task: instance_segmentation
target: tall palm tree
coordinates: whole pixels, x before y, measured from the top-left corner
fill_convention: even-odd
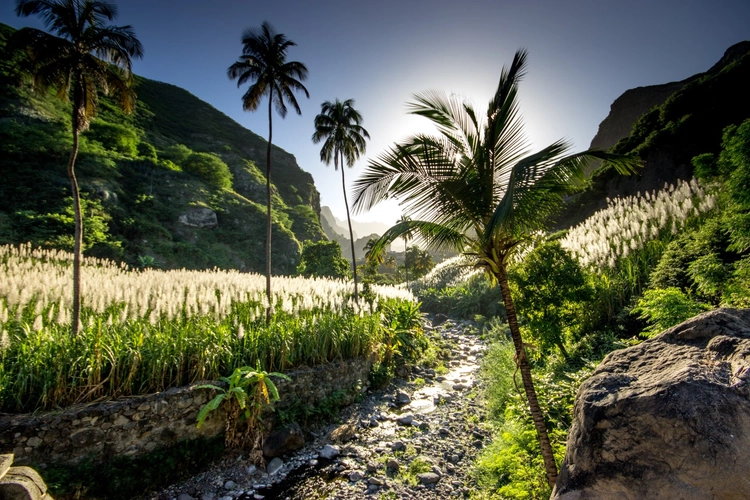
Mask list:
[[[382,249],[390,241],[412,230],[433,247],[450,246],[469,256],[499,284],[515,349],[517,368],[521,373],[524,390],[539,441],[549,484],[554,485],[558,473],[544,420],[538,401],[522,339],[508,282],[507,266],[519,246],[544,227],[549,217],[561,204],[563,195],[581,187],[586,163],[591,159],[601,159],[609,162],[622,173],[632,172],[637,164],[636,160],[592,150],[569,155],[567,143],[558,141],[533,154],[529,154],[518,111],[517,96],[518,84],[524,72],[527,54],[525,50],[518,50],[509,68],[503,69],[496,92],[483,119],[473,106],[456,97],[433,91],[417,94],[410,108],[412,113],[429,119],[437,126],[438,135],[417,135],[395,145],[369,164],[364,174],[355,184],[355,210],[367,210],[384,199],[395,198],[417,219],[397,223],[378,240],[376,247]]]
[[[401,236],[404,241],[404,262],[405,280],[407,289],[409,285],[408,264],[406,258],[407,253],[408,249],[408,241],[414,237],[414,229],[407,229]],[[410,217],[402,214],[400,218],[397,222],[397,224],[407,223],[411,221]]]
[[[271,284],[271,236],[272,230],[271,207],[272,201],[271,178],[272,112],[274,104],[278,114],[283,118],[287,115],[287,102],[301,116],[301,110],[293,91],[302,91],[309,99],[309,93],[302,83],[307,77],[308,70],[304,64],[296,61],[286,62],[288,48],[297,45],[284,35],[276,32],[268,22],[263,22],[260,30],[246,29],[242,35],[243,51],[239,59],[228,68],[227,75],[232,80],[237,79],[238,87],[248,82],[253,82],[242,97],[243,111],[256,111],[263,97],[268,95],[268,114],[269,130],[266,160],[267,221],[265,250],[266,256],[266,291],[268,302],[266,313],[266,323],[270,323],[272,307]]]
[[[320,153],[321,161],[329,165],[333,159],[335,171],[341,163],[342,185],[350,237],[352,260],[352,267],[354,282],[354,301],[358,303],[358,282],[354,239],[348,202],[346,193],[345,172],[344,164],[351,168],[356,160],[366,151],[366,139],[370,138],[369,133],[361,126],[362,116],[353,106],[355,100],[349,99],[343,102],[337,99],[333,102],[326,101],[321,104],[321,113],[315,117],[315,131],[311,140],[316,144],[323,141],[323,145]]]
[[[80,268],[83,229],[79,188],[74,168],[79,146],[79,134],[87,129],[96,111],[99,89],[114,96],[126,113],[134,109],[136,97],[132,87],[132,73],[131,58],[143,56],[143,49],[131,26],[114,26],[106,24],[117,16],[117,7],[113,3],[96,0],[17,0],[15,12],[20,16],[39,15],[50,33],[31,28],[24,28],[15,33],[14,42],[27,48],[31,61],[35,87],[39,90],[58,89],[57,97],[66,101],[72,96],[72,119],[73,147],[69,157],[67,168],[74,204],[75,233],[74,240],[72,334],[77,336],[80,320],[80,295],[81,291]]]

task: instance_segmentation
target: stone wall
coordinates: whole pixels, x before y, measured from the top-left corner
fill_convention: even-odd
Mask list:
[[[97,459],[119,455],[132,456],[142,455],[180,441],[217,436],[224,432],[224,415],[221,408],[209,415],[201,429],[196,429],[196,415],[211,396],[211,390],[194,389],[195,385],[177,388],[154,394],[72,407],[61,411],[30,414],[0,414],[0,453],[13,453],[17,463],[31,463],[41,466],[49,464],[77,463],[87,457]],[[362,358],[289,371],[292,382],[280,381],[276,384],[282,399],[277,404],[277,409],[297,404],[313,406],[340,389],[349,392],[366,387],[372,360]]]

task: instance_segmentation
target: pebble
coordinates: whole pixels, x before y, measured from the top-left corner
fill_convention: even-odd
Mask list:
[[[269,462],[267,466],[267,472],[269,475],[273,475],[277,473],[284,465],[283,461],[280,458],[276,457]]]
[[[336,457],[340,454],[340,449],[338,446],[327,444],[323,448],[320,452],[320,457],[328,459],[332,459]]]
[[[428,472],[424,473],[417,474],[417,477],[421,484],[425,485],[437,483],[440,479],[440,475],[433,472]]]
[[[412,424],[414,420],[414,416],[411,414],[406,414],[396,419],[399,424],[407,426]]]

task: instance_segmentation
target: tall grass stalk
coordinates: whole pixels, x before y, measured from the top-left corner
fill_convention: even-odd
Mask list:
[[[294,367],[368,355],[375,350],[383,335],[378,302],[413,301],[410,292],[390,287],[372,287],[378,297],[370,310],[358,310],[352,304],[346,282],[320,279],[278,278],[274,299],[276,312],[269,325],[265,325],[264,279],[261,275],[224,271],[131,271],[127,267],[96,259],[87,259],[84,264],[82,327],[78,337],[70,337],[70,301],[68,297],[70,256],[64,252],[40,250],[24,245],[20,247],[0,246],[0,408],[4,411],[29,411],[116,396],[154,392],[207,379],[216,379],[240,366],[260,366],[269,371],[284,371]]]

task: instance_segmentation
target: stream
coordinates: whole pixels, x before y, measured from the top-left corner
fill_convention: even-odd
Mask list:
[[[360,401],[342,409],[337,423],[306,430],[306,445],[295,453],[269,462],[264,470],[250,464],[239,455],[230,456],[211,465],[206,471],[183,482],[145,496],[148,500],[352,499],[371,498],[397,499],[434,499],[467,497],[476,486],[471,474],[476,456],[489,441],[489,433],[482,428],[485,412],[478,395],[478,368],[486,346],[472,331],[472,324],[447,322],[437,327],[426,326],[427,335],[441,340],[445,354],[442,375],[434,370],[416,367],[407,376],[396,378],[383,390],[368,392]]]

